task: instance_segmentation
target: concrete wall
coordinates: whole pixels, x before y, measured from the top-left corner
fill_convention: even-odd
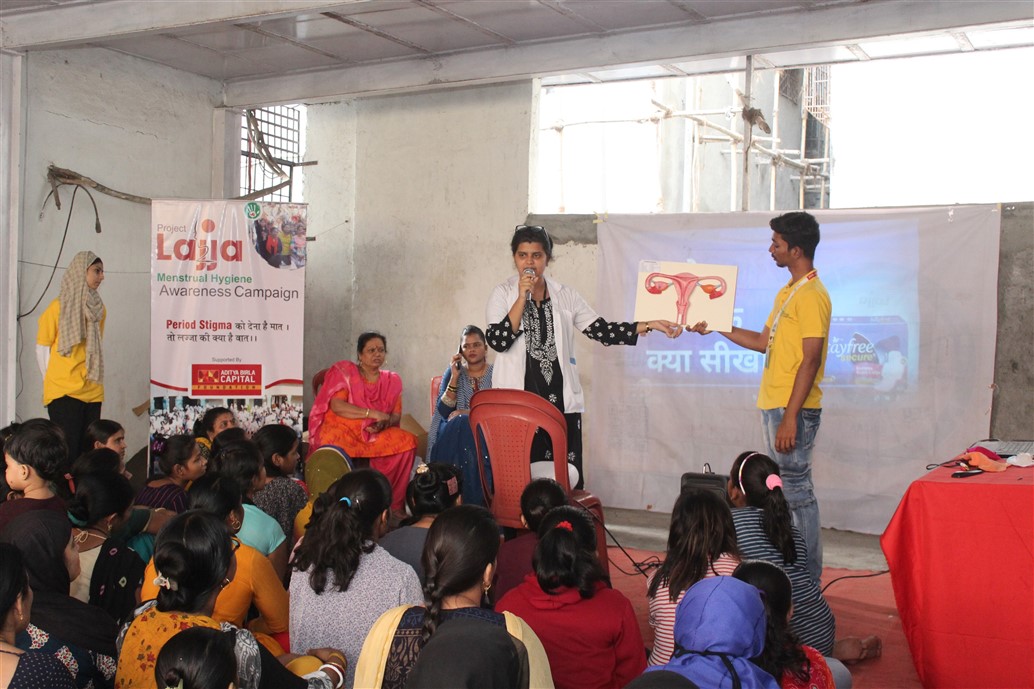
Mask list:
[[[20,420],[47,414],[41,400],[42,380],[33,356],[38,317],[59,291],[63,270],[77,251],[92,250],[105,261],[106,279],[100,290],[106,305],[104,416],[124,423],[131,453],[147,442],[147,416],[135,417],[130,410],[148,398],[149,340],[150,208],[94,192],[102,226],[100,235],[94,232],[94,213],[88,197],[79,191],[61,258],[57,258],[70,206],[72,187],[61,187],[61,211],[49,201],[42,221],[38,216],[49,187],[45,177],[49,163],[74,170],[114,189],[142,196],[204,198],[210,194],[213,109],[220,101],[220,83],[100,49],[29,53],[26,72],[27,91],[19,289],[20,311],[29,311],[47,285],[55,260],[60,267],[35,312],[20,321],[21,350],[18,362],[19,381],[16,408]]]
[[[354,258],[356,185],[356,151],[357,107],[355,101],[308,106],[307,110],[306,159],[317,161],[319,165],[303,168],[305,193],[308,204],[308,236],[316,239],[307,243],[304,363],[304,376],[307,381],[317,372],[354,348],[351,325],[353,295],[355,290]],[[311,386],[304,387],[306,409],[311,408],[312,396]]]
[[[442,372],[459,341],[459,331],[467,322],[484,326],[485,303],[492,287],[509,275],[513,265],[507,248],[513,226],[524,221],[528,207],[529,145],[533,116],[534,89],[531,81],[437,92],[366,99],[348,105],[315,107],[310,110],[310,150],[315,150],[322,131],[340,127],[340,137],[348,139],[354,116],[355,138],[354,175],[325,151],[318,152],[318,174],[325,175],[324,162],[337,166],[342,178],[317,187],[306,178],[308,202],[315,213],[334,216],[312,232],[320,236],[311,251],[307,301],[319,301],[320,306],[307,305],[306,375],[343,358],[355,358],[355,338],[364,330],[377,330],[388,336],[388,367],[400,372],[405,383],[404,408],[425,425],[429,422],[428,379]],[[326,257],[333,256],[334,270],[326,273],[316,267],[328,265]],[[326,339],[313,343],[315,326]],[[352,196],[355,210],[350,213],[345,200]],[[332,320],[337,323],[318,325],[315,319]]]
[[[998,317],[995,369],[996,388],[991,418],[991,435],[1003,439],[1034,439],[1034,358],[1031,347],[1034,342],[1034,282],[1031,271],[1034,261],[1034,203],[1002,203],[1001,235],[998,282],[999,286]]]

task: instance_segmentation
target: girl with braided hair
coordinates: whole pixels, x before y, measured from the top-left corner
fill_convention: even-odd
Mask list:
[[[540,641],[531,628],[515,615],[494,611],[486,606],[486,597],[492,582],[499,545],[498,525],[490,512],[480,506],[459,505],[440,514],[429,528],[422,557],[426,578],[424,589],[425,605],[397,607],[383,614],[371,630],[364,644],[356,669],[356,686],[402,689],[426,644],[436,638],[440,629],[448,629],[452,632],[479,630],[481,638],[490,639],[501,629],[506,631],[517,655],[515,676],[509,678],[506,686],[527,688],[554,687],[548,661]],[[463,664],[481,652],[475,645],[454,658],[452,664]],[[433,686],[449,686],[441,683]]]
[[[781,689],[834,689],[834,680],[828,664],[819,652],[808,646],[803,646],[788,624],[792,610],[791,595],[792,589],[790,581],[783,570],[771,563],[760,560],[743,562],[732,576],[754,586],[761,591],[767,615],[766,634],[764,651],[752,661],[780,681]]]
[[[423,598],[418,578],[412,567],[396,559],[377,544],[386,529],[392,493],[390,481],[375,469],[359,469],[344,475],[316,499],[306,533],[297,547],[291,566],[293,572],[289,588],[290,641],[293,650],[328,644],[342,649],[349,659],[345,687],[354,686],[355,662],[367,633],[381,614],[399,605],[420,605]]]
[[[611,588],[597,557],[595,528],[585,510],[574,506],[560,506],[547,513],[539,527],[539,540],[533,559],[534,572],[527,575],[523,583],[503,596],[496,606],[497,610],[508,611],[522,617],[541,639],[550,662],[554,683],[558,689],[620,689],[646,669],[646,658],[643,642],[633,607],[623,594]]]

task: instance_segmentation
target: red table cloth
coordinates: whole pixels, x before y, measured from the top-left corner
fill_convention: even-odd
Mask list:
[[[915,665],[924,687],[1034,688],[1034,468],[1011,467],[1002,473],[988,473],[966,478],[950,478],[955,468],[938,468],[910,485],[880,541],[889,565],[896,602]]]

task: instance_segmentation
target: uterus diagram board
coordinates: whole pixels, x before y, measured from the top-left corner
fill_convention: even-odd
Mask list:
[[[724,265],[643,260],[639,262],[634,317],[636,321],[667,320],[689,328],[701,321],[706,321],[709,331],[730,332],[733,326],[737,271],[737,265]]]

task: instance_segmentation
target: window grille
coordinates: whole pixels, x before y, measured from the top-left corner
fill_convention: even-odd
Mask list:
[[[780,71],[780,95],[792,102],[795,106],[799,104],[802,87],[803,69],[788,69]]]
[[[824,125],[828,127],[830,123],[830,69],[828,64],[809,68],[805,98],[804,108]]]
[[[246,195],[281,184],[285,185],[262,196],[258,200],[278,202],[301,202],[301,190],[294,175],[296,165],[300,164],[304,155],[302,138],[304,105],[287,105],[252,109],[247,111],[242,119],[241,138],[241,196]],[[258,131],[257,137],[250,131],[253,126]]]

